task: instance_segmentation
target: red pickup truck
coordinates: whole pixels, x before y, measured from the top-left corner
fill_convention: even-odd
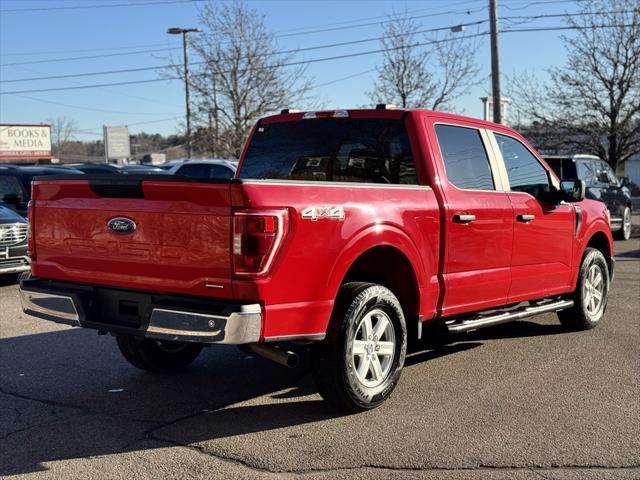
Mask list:
[[[136,367],[157,372],[180,370],[190,364],[206,344],[235,344],[284,364],[295,364],[296,355],[285,348],[291,341],[308,344],[312,354],[312,368],[321,396],[345,409],[360,410],[376,407],[388,397],[400,378],[408,341],[422,337],[423,324],[437,325],[449,332],[463,332],[556,310],[563,325],[575,329],[590,329],[602,319],[614,270],[613,246],[605,204],[585,199],[581,180],[560,180],[521,135],[505,126],[433,111],[393,109],[381,104],[377,109],[310,112],[287,111],[260,120],[251,132],[234,180],[203,180],[166,176],[72,176],[35,179],[30,210],[30,249],[33,277],[20,284],[24,312],[46,319],[113,334],[125,358]]]

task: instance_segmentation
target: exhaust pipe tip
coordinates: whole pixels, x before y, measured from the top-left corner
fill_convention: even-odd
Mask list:
[[[286,365],[289,368],[294,368],[298,367],[300,363],[299,356],[298,354],[293,352],[287,351],[288,352],[284,352],[287,354]]]
[[[245,345],[243,349],[279,364],[288,368],[296,368],[300,363],[299,355],[295,352],[287,351],[281,349],[273,346],[254,343]]]

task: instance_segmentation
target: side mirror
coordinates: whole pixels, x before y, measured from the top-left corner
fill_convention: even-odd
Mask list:
[[[568,202],[579,202],[585,199],[585,184],[583,180],[562,180],[560,184],[561,199]]]

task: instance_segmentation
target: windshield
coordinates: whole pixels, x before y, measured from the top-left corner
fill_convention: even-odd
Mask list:
[[[415,165],[405,127],[401,120],[377,119],[315,119],[259,125],[252,138],[243,162],[239,179],[274,179],[399,184],[417,184]]]

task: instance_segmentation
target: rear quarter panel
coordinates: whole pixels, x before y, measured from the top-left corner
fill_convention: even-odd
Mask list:
[[[433,190],[424,186],[399,186],[344,184],[333,184],[316,182],[258,181],[247,180],[232,186],[232,205],[237,206],[263,209],[286,208],[289,214],[289,231],[268,276],[258,280],[233,280],[235,298],[251,301],[265,299],[265,338],[325,332],[338,288],[348,269],[359,256],[371,247],[388,244],[402,251],[413,265],[424,302],[421,306],[421,311],[433,309],[437,298],[437,259],[439,240],[439,209]],[[325,218],[315,220],[303,219],[301,213],[308,206],[339,206],[344,208],[345,219]]]

